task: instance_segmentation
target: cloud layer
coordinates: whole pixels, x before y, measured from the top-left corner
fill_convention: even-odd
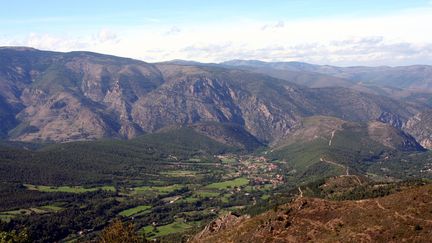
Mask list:
[[[15,45],[30,46],[41,49],[60,51],[85,50],[135,58],[151,62],[175,59],[190,59],[206,62],[218,62],[233,59],[257,59],[269,61],[302,61],[322,64],[345,65],[387,65],[432,64],[432,33],[429,29],[428,23],[432,23],[432,7],[415,9],[391,15],[375,17],[352,17],[348,16],[318,19],[308,19],[293,21],[288,21],[283,19],[269,22],[246,19],[230,22],[221,21],[217,23],[175,25],[156,23],[151,25],[114,27],[108,27],[84,34],[57,35],[52,33],[30,33],[23,37],[5,36],[0,37],[0,45]]]

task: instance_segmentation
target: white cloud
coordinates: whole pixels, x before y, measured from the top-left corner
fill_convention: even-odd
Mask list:
[[[285,22],[283,21],[279,21],[275,24],[267,24],[262,26],[261,29],[264,30],[277,28],[281,28],[285,27]]]
[[[165,32],[165,35],[173,35],[177,34],[181,32],[181,29],[176,26],[172,26],[169,30]]]
[[[141,59],[147,61],[160,61],[172,59],[190,59],[207,62],[215,62],[238,58],[245,59],[258,59],[272,61],[305,61],[314,63],[344,65],[399,65],[419,63],[432,64],[432,33],[428,29],[428,24],[432,22],[432,7],[422,8],[397,13],[392,15],[356,18],[352,17],[341,17],[299,20],[295,21],[283,20],[272,23],[254,20],[243,20],[236,22],[221,22],[206,24],[201,23],[177,25],[158,23],[154,23],[141,26],[109,28],[100,30],[92,34],[76,36],[60,36],[49,34],[31,34],[24,38],[11,39],[11,37],[5,37],[0,41],[0,45],[7,44],[32,46],[36,48],[61,51],[86,50]]]
[[[84,49],[88,48],[89,44],[88,40],[77,38],[73,38],[63,37],[46,34],[29,33],[29,35],[23,38],[19,39],[10,40],[6,42],[6,45],[17,46],[26,46],[33,47],[45,50],[49,50],[66,51]]]
[[[108,29],[101,29],[97,35],[96,38],[98,41],[103,43],[108,42],[112,42],[117,43],[119,41],[117,35],[117,34],[112,31]]]

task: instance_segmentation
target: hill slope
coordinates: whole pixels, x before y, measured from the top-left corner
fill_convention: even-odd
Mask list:
[[[0,144],[0,174],[2,181],[52,185],[85,184],[97,183],[108,184],[112,182],[138,177],[147,181],[154,172],[172,162],[189,159],[197,156],[211,159],[216,154],[231,152],[239,152],[241,148],[225,145],[197,132],[190,128],[179,128],[141,136],[127,141],[117,140],[85,141],[60,144],[52,144],[33,150],[24,149],[19,147],[31,147],[26,145],[12,147]]]
[[[407,176],[414,174],[421,177],[420,167],[427,164],[429,153],[423,152],[424,150],[413,138],[400,130],[382,122],[376,121],[364,123],[350,122],[333,117],[317,116],[304,118],[291,132],[272,147],[265,155],[273,160],[285,161],[285,164],[289,171],[290,179],[294,182],[308,182],[328,176],[346,174],[356,174],[374,176],[375,174],[386,175],[390,178],[401,178],[401,173]],[[386,168],[384,173],[381,168]]]
[[[346,241],[361,242],[365,241],[380,242],[402,241],[419,242],[428,242],[432,236],[432,213],[430,209],[432,205],[432,185],[411,188],[382,198],[353,201],[331,201],[317,198],[299,197],[291,203],[281,206],[274,210],[249,219],[238,220],[228,227],[223,228],[218,231],[199,235],[192,242],[304,242],[308,241],[319,242],[331,242]]]

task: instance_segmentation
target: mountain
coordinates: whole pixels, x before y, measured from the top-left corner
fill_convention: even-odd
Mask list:
[[[1,134],[8,139],[23,141],[47,141],[62,142],[108,138],[132,138],[142,134],[151,133],[173,126],[187,126],[214,122],[233,125],[251,142],[250,134],[257,140],[251,143],[252,148],[258,144],[274,143],[289,133],[294,126],[305,117],[315,115],[334,116],[345,120],[360,121],[380,120],[399,127],[414,115],[424,110],[424,106],[408,103],[377,95],[365,93],[342,87],[310,88],[255,72],[233,68],[226,65],[204,65],[188,62],[151,64],[136,60],[88,52],[74,52],[66,53],[41,51],[29,48],[0,48],[0,112]],[[227,135],[226,130],[216,132],[214,125],[211,134],[226,134],[218,139],[227,144],[235,144],[236,138]],[[301,69],[311,69],[307,64],[296,64]],[[228,129],[224,125],[216,129]],[[210,131],[202,128],[200,132]]]
[[[32,49],[1,48],[0,53],[0,83],[5,87],[0,94],[7,102],[17,108],[16,118],[19,124],[12,130],[7,131],[12,139],[31,141],[38,140],[67,141],[71,140],[92,139],[109,136],[132,137],[140,133],[139,127],[131,120],[130,113],[131,105],[139,97],[153,89],[162,82],[159,71],[151,65],[140,61],[86,52],[57,53],[40,51]]]
[[[356,200],[335,201],[324,199],[304,196],[300,195],[292,202],[275,208],[258,216],[251,217],[228,215],[211,224],[203,231],[195,236],[192,242],[318,242],[341,242],[348,241],[389,242],[393,241],[400,242],[405,241],[428,242],[432,236],[432,215],[429,209],[432,202],[432,186],[430,184],[421,186],[401,187],[400,191],[384,197]],[[381,191],[385,192],[387,185],[378,183],[371,194],[381,194],[376,188],[381,187]],[[365,192],[365,187],[360,184],[358,192]]]
[[[389,148],[404,151],[414,151],[421,150],[422,148],[413,137],[386,123],[378,121],[372,121],[365,123],[348,122],[338,118],[322,116],[312,116],[304,119],[299,123],[297,127],[293,128],[291,133],[277,144],[279,148],[293,144],[309,143],[318,140],[323,140],[328,141],[328,147],[335,146],[333,139],[339,135],[346,133],[354,132],[365,134],[360,138],[369,140],[369,143],[377,142],[378,143]],[[354,142],[355,138],[352,139]]]
[[[276,161],[285,161],[291,182],[310,182],[325,177],[337,175],[363,175],[380,180],[384,177],[390,179],[423,176],[419,168],[425,165],[429,153],[422,153],[424,149],[413,137],[390,125],[379,121],[361,122],[352,122],[333,117],[319,116],[313,116],[304,119],[285,137],[275,144],[266,152],[266,156]],[[381,168],[386,168],[384,173]]]
[[[247,67],[260,68],[268,68],[280,70],[294,71],[298,71],[317,72],[315,71],[321,67],[318,65],[310,64],[302,62],[267,62],[256,60],[245,60],[235,59],[237,60],[226,61],[221,63],[221,64],[231,66]]]
[[[404,230],[413,226],[415,231],[429,232],[427,221],[421,221],[414,211],[404,214],[390,200],[398,201],[405,208],[417,208],[419,213],[427,215],[423,207],[427,201],[394,198],[366,199],[372,196],[383,196],[403,188],[386,184],[414,178],[431,178],[432,151],[427,151],[420,145],[429,146],[429,107],[427,94],[401,98],[387,95],[390,89],[384,87],[374,89],[333,73],[314,72],[325,67],[301,63],[279,63],[270,70],[264,67],[258,73],[257,68],[268,64],[259,62],[248,68],[225,64],[209,64],[178,60],[160,63],[147,63],[142,61],[88,52],[49,52],[23,47],[0,48],[0,194],[6,200],[0,200],[0,234],[27,233],[34,242],[81,241],[94,241],[115,217],[135,224],[130,230],[138,230],[150,240],[177,242],[194,234],[203,226],[220,216],[197,240],[201,241],[275,240],[290,235],[293,240],[346,239],[349,235],[354,241],[367,234],[373,239],[385,241],[396,232],[405,232],[399,239],[412,240],[412,231]],[[297,197],[298,191],[303,196],[279,210],[273,206],[284,204]],[[244,216],[250,213],[256,215],[272,207],[276,209],[256,217]],[[399,197],[424,197],[420,194],[406,193]],[[365,201],[331,201],[353,199]],[[364,217],[370,211],[374,217]]]
[[[268,75],[280,79],[287,80],[294,83],[314,88],[339,86],[342,87],[352,87],[356,84],[349,80],[324,73],[316,72],[321,66],[299,62],[266,62],[254,60],[233,60],[229,61],[223,62],[221,64],[228,67],[233,67],[251,71]]]
[[[352,87],[360,84],[363,89],[369,86],[390,89],[393,93],[398,89],[410,90],[419,92],[432,91],[432,66],[424,65],[419,65],[392,67],[385,66],[373,67],[356,66],[354,67],[339,67],[327,65],[317,65],[299,62],[265,62],[253,60],[233,60],[221,63],[224,65],[251,69],[261,73],[265,73],[279,78],[296,81],[298,83],[306,85],[319,87],[332,86],[336,85],[341,86]],[[298,73],[306,73],[311,76],[315,75],[315,79],[296,79],[295,76]]]
[[[265,144],[261,143],[258,139],[245,130],[242,126],[234,124],[227,124],[215,122],[209,122],[205,123],[198,123],[191,125],[191,128],[200,133],[221,143],[246,150],[253,151],[260,147],[265,146]]]

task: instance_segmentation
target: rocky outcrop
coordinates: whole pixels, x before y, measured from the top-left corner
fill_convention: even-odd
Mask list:
[[[250,217],[246,215],[242,216],[238,216],[234,214],[230,213],[227,214],[222,216],[212,222],[208,225],[190,241],[193,242],[203,242],[202,240],[214,234],[216,234],[232,228],[240,224],[246,220],[250,218]]]
[[[407,121],[404,125],[403,129],[409,133],[416,138],[417,141],[424,147],[428,149],[432,149],[432,112],[430,111],[424,111],[426,112],[419,113],[414,116]]]

